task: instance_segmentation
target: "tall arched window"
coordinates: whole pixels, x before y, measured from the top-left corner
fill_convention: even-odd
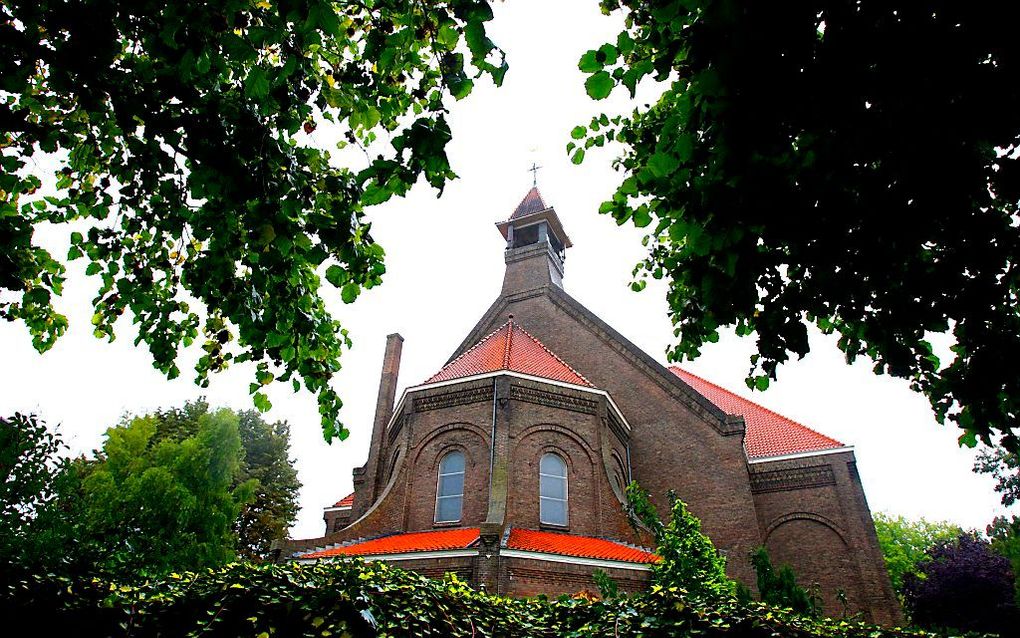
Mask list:
[[[437,522],[456,522],[461,519],[464,489],[465,457],[461,451],[451,451],[444,456],[440,462],[438,479],[435,520]]]
[[[559,455],[548,453],[543,455],[540,461],[540,523],[545,524],[566,526],[568,521],[567,468],[565,461]]]

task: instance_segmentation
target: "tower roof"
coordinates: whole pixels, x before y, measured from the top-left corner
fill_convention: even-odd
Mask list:
[[[513,220],[527,215],[543,211],[549,208],[544,201],[537,187],[533,186],[518,205],[511,215],[509,219]]]
[[[675,366],[670,366],[669,370],[727,414],[744,416],[746,431],[744,445],[748,457],[754,459],[843,448],[844,444],[725,389],[713,383]]]
[[[511,315],[508,321],[448,364],[425,382],[432,383],[505,370],[586,387],[595,386],[514,321]]]
[[[509,228],[529,226],[543,221],[547,223],[552,234],[556,236],[565,248],[570,248],[572,244],[563,227],[555,210],[546,204],[537,186],[533,186],[527,193],[515,209],[508,219],[495,223],[498,229],[505,239],[509,238]]]

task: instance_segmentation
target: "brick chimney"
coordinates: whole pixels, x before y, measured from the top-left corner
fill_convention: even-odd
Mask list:
[[[380,380],[369,457],[364,471],[365,490],[357,496],[359,513],[368,509],[378,496],[379,484],[379,461],[386,429],[393,412],[403,341],[401,334],[394,333],[387,336]]]

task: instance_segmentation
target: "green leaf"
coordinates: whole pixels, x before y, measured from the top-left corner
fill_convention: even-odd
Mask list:
[[[969,448],[973,448],[976,447],[978,440],[976,431],[968,429],[958,439],[959,446],[965,446]]]
[[[614,86],[614,81],[608,72],[600,71],[589,77],[585,82],[586,91],[591,98],[598,100],[608,97]]]
[[[256,66],[251,69],[245,81],[245,94],[254,99],[263,99],[268,95],[269,89],[269,84],[266,72],[262,67]]]
[[[586,128],[582,126],[575,126],[571,132],[571,137],[576,140],[584,138],[587,132]]]
[[[603,65],[598,62],[596,58],[596,50],[589,50],[581,56],[578,65],[579,70],[585,73],[594,73],[603,69]]]
[[[585,150],[582,148],[578,148],[574,153],[571,158],[571,162],[576,165],[580,165],[584,160],[585,154]]]
[[[342,301],[346,304],[352,303],[356,300],[360,293],[360,286],[357,284],[352,282],[343,286],[341,290],[341,295]]]
[[[453,23],[448,23],[440,27],[436,38],[439,43],[443,45],[446,49],[451,50],[455,48],[460,38],[460,34]]]
[[[325,275],[328,282],[334,286],[339,287],[343,286],[349,277],[349,273],[343,268],[338,265],[332,265],[327,268]]]
[[[601,63],[605,66],[610,66],[616,63],[618,56],[617,48],[611,44],[607,43],[598,49],[597,58],[601,60]]]
[[[648,160],[648,167],[656,177],[661,177],[669,175],[678,167],[678,163],[675,157],[669,154],[659,152],[651,156]]]
[[[260,412],[267,412],[273,407],[268,397],[263,392],[256,392],[253,396],[253,403]]]

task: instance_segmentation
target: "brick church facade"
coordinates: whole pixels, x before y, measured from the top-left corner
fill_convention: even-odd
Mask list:
[[[836,594],[843,591],[851,612],[861,612],[867,620],[888,625],[900,620],[851,448],[683,370],[661,365],[563,291],[564,253],[572,245],[556,213],[533,187],[508,220],[496,225],[506,241],[506,270],[501,293],[443,368],[431,378],[395,397],[403,338],[392,334],[387,340],[368,461],[354,472],[354,492],[325,510],[326,534],[321,538],[281,542],[282,557],[305,561],[361,556],[436,575],[449,571],[490,592],[513,595],[558,594],[594,589],[591,572],[602,568],[626,591],[646,586],[655,556],[631,527],[624,512],[626,485],[633,479],[649,492],[662,513],[667,513],[666,493],[675,489],[727,560],[729,575],[753,586],[756,579],[748,558],[751,551],[765,545],[775,563],[792,565],[802,585],[818,584],[827,612],[842,610]]]

